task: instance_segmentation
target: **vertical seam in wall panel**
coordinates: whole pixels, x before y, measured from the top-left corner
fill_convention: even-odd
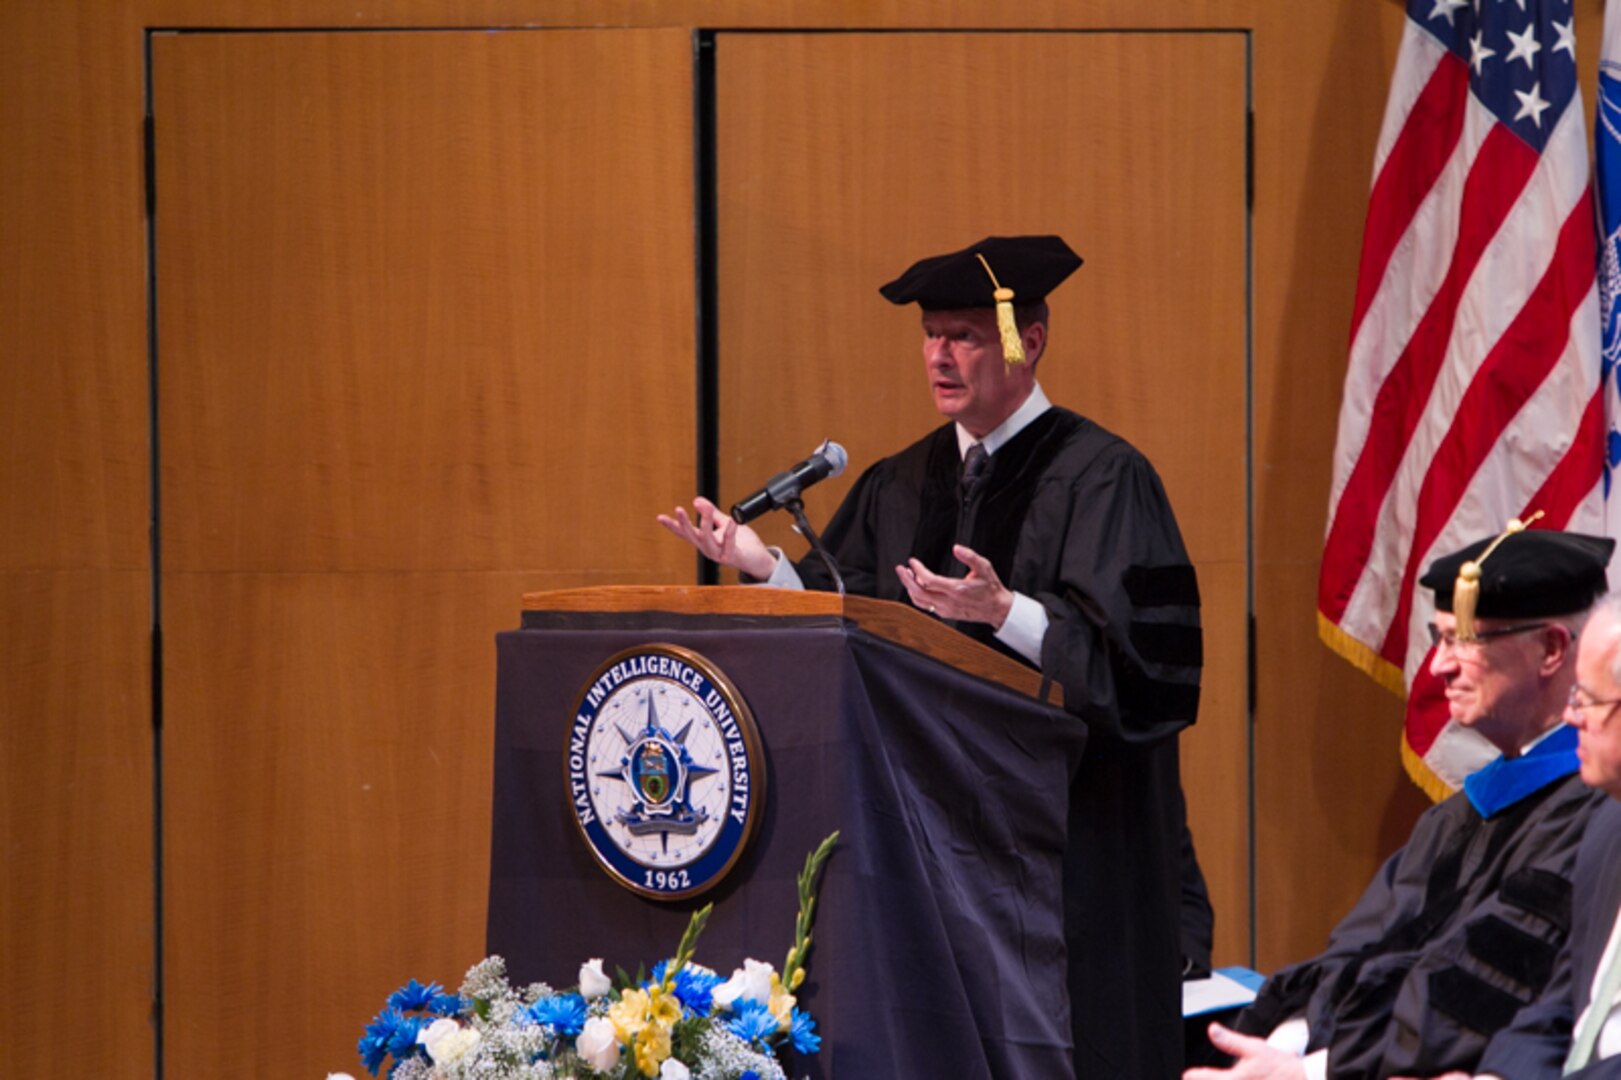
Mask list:
[[[147,357],[149,446],[149,528],[151,688],[152,784],[153,976],[150,1019],[153,1031],[154,1076],[159,1080],[164,1077],[164,903],[163,860],[163,668],[161,582],[157,287],[156,234],[156,141],[153,86],[153,33],[148,29],[143,39],[146,212]]]
[[[1254,379],[1255,304],[1254,243],[1255,162],[1254,143],[1254,30],[1245,30],[1244,35],[1245,61],[1245,201],[1244,216],[1245,302],[1244,327],[1245,445],[1244,461],[1246,544],[1246,664],[1248,688],[1246,704],[1246,832],[1249,948],[1247,966],[1256,969],[1258,927],[1255,735],[1257,668],[1255,597],[1255,503],[1254,448],[1255,408]]]
[[[719,421],[718,300],[718,220],[716,162],[716,40],[713,31],[693,30],[693,98],[695,237],[696,339],[696,420],[697,490],[719,502],[718,425]],[[699,584],[711,585],[719,582],[719,566],[695,553]]]

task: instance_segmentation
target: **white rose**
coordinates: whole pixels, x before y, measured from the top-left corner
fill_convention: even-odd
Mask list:
[[[594,958],[580,968],[578,981],[581,995],[586,1001],[594,1001],[606,995],[612,988],[611,980],[602,970],[603,959]]]
[[[430,1055],[436,1064],[448,1064],[456,1061],[467,1055],[480,1040],[480,1034],[476,1029],[469,1027],[460,1030],[439,1042],[434,1048],[430,1048]]]
[[[426,1027],[420,1030],[417,1037],[417,1043],[427,1047],[431,1056],[433,1046],[441,1040],[454,1032],[459,1026],[455,1021],[447,1018],[442,1018],[434,1021]]]
[[[458,1060],[471,1050],[480,1038],[478,1031],[472,1028],[463,1028],[454,1021],[447,1018],[440,1018],[419,1032],[417,1041],[425,1047],[430,1058],[437,1064],[447,1064]]]
[[[745,985],[741,996],[744,1000],[764,1004],[769,1000],[771,989],[771,977],[775,972],[771,964],[749,959],[745,961]]]
[[[716,1007],[729,1010],[739,1000],[749,1001],[765,1004],[770,997],[770,982],[774,969],[770,964],[747,958],[744,968],[735,970],[731,978],[712,991],[712,999]]]
[[[689,1068],[673,1057],[665,1059],[661,1066],[658,1080],[691,1080],[691,1074]]]
[[[743,990],[744,974],[741,970],[734,972],[732,977],[716,986],[712,991],[712,1002],[714,1009],[730,1011]]]
[[[576,1052],[594,1071],[605,1072],[614,1069],[620,1061],[620,1052],[614,1027],[611,1021],[604,1017],[594,1017],[587,1020],[576,1042]]]

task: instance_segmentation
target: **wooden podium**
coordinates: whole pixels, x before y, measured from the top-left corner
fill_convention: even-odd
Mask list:
[[[946,624],[910,606],[869,598],[806,590],[769,589],[753,586],[611,586],[526,593],[522,596],[524,612],[556,612],[628,614],[662,613],[679,615],[800,617],[807,616],[840,619],[869,633],[1025,695],[1063,707],[1062,689],[1053,683],[1044,690],[1039,672],[950,629]]]
[[[748,956],[780,965],[792,939],[797,875],[807,853],[836,828],[842,837],[823,879],[808,980],[798,995],[825,1039],[819,1056],[788,1062],[790,1076],[862,1078],[949,1075],[962,1078],[1071,1076],[1060,888],[1069,785],[1085,741],[1082,722],[1045,700],[1040,674],[910,607],[866,598],[749,587],[611,587],[525,594],[522,627],[499,635],[494,817],[488,939],[489,951],[506,956],[514,980],[571,984],[581,963],[596,956],[632,971],[671,955],[692,909],[712,900],[716,906],[696,959],[726,976]],[[729,679],[758,723],[766,776],[758,830],[724,879],[702,896],[676,901],[632,893],[597,864],[571,806],[566,760],[570,731],[586,689],[608,658],[642,646],[670,646],[700,655]]]

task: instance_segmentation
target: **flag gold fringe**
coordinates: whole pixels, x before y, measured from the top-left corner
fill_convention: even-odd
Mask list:
[[[1440,802],[1454,794],[1455,790],[1430,768],[1421,756],[1410,746],[1404,733],[1401,739],[1401,757],[1409,778],[1434,802]]]
[[[1319,612],[1318,625],[1320,639],[1331,649],[1398,697],[1406,698],[1407,691],[1402,670],[1382,657],[1372,648],[1352,636]]]

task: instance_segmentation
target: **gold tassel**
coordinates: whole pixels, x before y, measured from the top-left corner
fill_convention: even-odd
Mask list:
[[[1519,519],[1511,519],[1508,523],[1506,530],[1491,543],[1478,559],[1465,562],[1461,567],[1454,586],[1453,607],[1456,640],[1463,642],[1477,642],[1475,616],[1480,592],[1481,565],[1508,536],[1524,531],[1526,527],[1544,515],[1542,511],[1538,511],[1523,522]]]
[[[1478,599],[1481,571],[1479,561],[1465,561],[1455,581],[1453,597],[1453,613],[1455,617],[1455,639],[1462,642],[1477,641],[1474,619]]]
[[[1015,295],[1013,290],[1001,287],[983,254],[975,253],[993,283],[997,323],[1006,365],[1025,364],[1026,358],[1017,326],[1012,303]]]

